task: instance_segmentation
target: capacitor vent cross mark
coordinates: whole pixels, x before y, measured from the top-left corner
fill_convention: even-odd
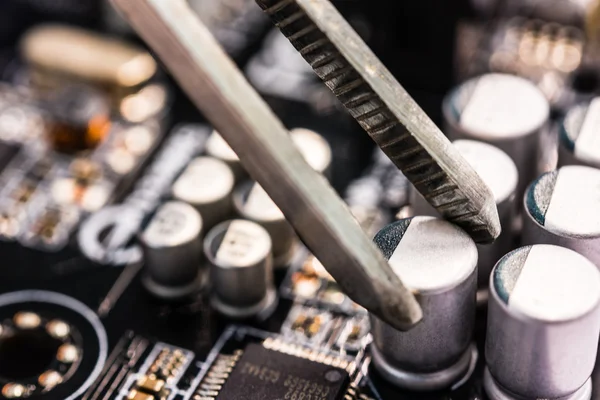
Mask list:
[[[589,399],[591,391],[591,374],[595,364],[600,328],[600,273],[595,265],[583,256],[569,249],[552,245],[534,245],[520,248],[508,254],[499,261],[493,270],[490,282],[490,297],[488,307],[488,325],[485,352],[487,368],[484,380],[485,389],[492,400],[529,398],[566,399],[573,400]]]

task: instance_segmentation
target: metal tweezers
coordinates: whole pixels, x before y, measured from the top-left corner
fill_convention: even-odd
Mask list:
[[[282,211],[311,252],[319,259],[349,297],[389,324],[400,330],[409,330],[424,317],[414,293],[406,288],[379,251],[365,235],[343,202],[326,180],[309,166],[295,147],[283,125],[249,83],[184,0],[111,0],[137,32],[155,52],[189,97],[231,146],[248,172],[265,190]],[[491,242],[500,234],[500,225],[494,199],[489,189],[433,123],[375,56],[328,0],[256,0],[259,4],[359,123],[432,205],[447,219],[461,226],[478,242]]]

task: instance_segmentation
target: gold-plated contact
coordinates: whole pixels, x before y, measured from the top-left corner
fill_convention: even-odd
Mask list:
[[[182,370],[183,366],[187,360],[187,356],[179,349],[163,348],[149,369],[150,373],[159,379],[165,380],[167,382],[171,382]]]
[[[70,326],[63,321],[59,320],[52,320],[46,324],[46,330],[49,335],[55,338],[63,339],[69,336],[70,330]]]
[[[319,315],[313,316],[307,316],[301,313],[292,324],[292,329],[301,332],[309,338],[313,337],[321,330],[322,324],[322,319]]]
[[[361,326],[357,324],[354,324],[351,329],[348,335],[347,340],[351,341],[355,341],[360,338],[362,331]]]
[[[317,276],[312,274],[305,274],[304,271],[300,272],[301,271],[293,273],[292,278],[292,282],[294,293],[305,298],[311,298],[315,296],[319,289],[321,285],[321,283]]]
[[[76,346],[71,344],[67,343],[60,346],[57,352],[56,356],[57,360],[63,363],[69,364],[73,363],[79,359],[79,351]]]
[[[19,328],[24,330],[29,329],[34,329],[39,327],[41,323],[41,318],[37,313],[23,311],[18,313],[14,315],[13,320],[14,324]]]
[[[165,380],[159,379],[154,375],[145,375],[138,380],[137,384],[139,388],[147,392],[151,392],[158,393],[163,389],[165,385]]]
[[[157,64],[150,54],[141,49],[118,40],[103,37],[95,33],[81,29],[57,24],[48,24],[35,27],[25,34],[20,46],[22,55],[27,62],[34,67],[34,81],[44,86],[52,80],[64,78],[123,88],[130,88],[138,86],[146,82],[156,73]]]
[[[5,397],[10,399],[13,398],[20,398],[24,397],[28,395],[28,391],[26,387],[20,384],[16,383],[8,383],[3,386],[1,394]]]
[[[127,399],[130,400],[155,400],[155,398],[153,395],[140,392],[134,389],[132,389],[128,394]]]
[[[134,156],[129,152],[125,149],[121,148],[115,148],[110,151],[107,155],[107,162],[113,171],[120,175],[124,175],[132,171],[136,164],[136,160]]]
[[[59,372],[52,370],[48,370],[40,375],[38,378],[38,382],[40,386],[47,390],[51,389],[63,382],[63,376]]]
[[[89,212],[95,211],[105,205],[108,200],[111,193],[110,189],[105,182],[99,180],[102,175],[100,166],[97,164],[86,159],[76,159],[70,166],[69,170],[73,177],[63,177],[55,179],[51,185],[51,193],[56,203],[65,206],[76,205]]]
[[[80,181],[89,182],[97,179],[102,175],[101,166],[93,161],[86,158],[77,158],[71,162],[69,167],[69,171],[74,178]]]
[[[231,355],[223,354],[219,354],[215,361],[200,384],[193,397],[194,400],[215,400],[233,369],[243,354],[243,350],[237,350]]]
[[[323,291],[319,296],[320,300],[327,303],[337,305],[341,305],[345,302],[347,298],[345,294],[341,292],[339,287],[335,284],[329,284],[326,290]]]
[[[143,125],[135,125],[125,130],[124,135],[123,143],[126,150],[137,156],[145,154],[150,150],[155,139],[155,136],[150,127]]]
[[[129,122],[138,123],[147,120],[152,117],[157,115],[164,109],[167,102],[167,92],[164,86],[157,84],[152,84],[143,88],[138,92],[127,96],[122,100],[119,107],[121,115]]]

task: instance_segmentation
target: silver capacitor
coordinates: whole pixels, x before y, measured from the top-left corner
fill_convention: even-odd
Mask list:
[[[600,168],[600,97],[596,97],[589,103],[576,105],[568,111],[560,125],[559,130],[559,166],[572,165],[582,165]]]
[[[206,231],[218,223],[230,217],[232,210],[232,194],[235,183],[234,174],[226,163],[218,159],[210,157],[197,157],[191,161],[183,172],[174,183],[172,187],[172,195],[174,199],[186,202],[200,212]]]
[[[582,166],[567,166],[545,174],[540,177],[529,186],[524,197],[524,207],[522,241],[523,245],[540,244],[553,244],[572,249],[583,255],[600,267],[600,169]]]
[[[516,214],[516,192],[518,185],[518,171],[512,159],[504,152],[498,148],[483,142],[470,140],[457,140],[452,143],[474,169],[491,190],[495,199],[502,228],[502,232],[493,244],[485,245],[477,245],[479,254],[478,269],[478,287],[484,287],[488,285],[490,272],[497,261],[513,248],[512,224]],[[420,193],[412,188],[410,196],[413,215],[426,215],[440,217],[439,213],[426,201]]]
[[[240,161],[237,155],[229,145],[217,131],[213,130],[206,143],[206,153],[207,155],[224,161],[231,169],[237,181],[244,180],[247,176],[247,174],[240,162]]]
[[[539,175],[541,161],[548,156],[542,153],[548,148],[542,142],[549,117],[550,107],[546,98],[536,86],[526,79],[511,75],[492,73],[469,80],[456,88],[443,101],[443,111],[447,133],[450,139],[470,139],[482,141],[497,146],[512,158],[519,172],[519,183],[517,194],[519,199],[529,183]]]
[[[475,322],[477,275],[477,249],[473,240],[459,227],[438,218],[417,216],[392,223],[378,232],[373,241],[387,258],[393,270],[416,295],[425,316],[422,322],[409,331],[403,332],[396,330],[371,314],[371,330],[373,341],[370,348],[374,365],[384,378],[396,385],[410,390],[421,391],[435,390],[451,387],[471,371],[477,357],[477,353],[471,341]]]
[[[304,128],[295,128],[290,131],[291,138],[307,162],[312,168],[330,178],[330,168],[332,160],[332,153],[331,148],[325,138],[314,131]],[[217,131],[213,131],[206,144],[206,152],[208,155],[222,160],[230,166],[238,180],[247,176],[241,164],[237,155]]]
[[[288,265],[297,247],[297,237],[292,227],[285,218],[282,212],[258,183],[251,181],[247,181],[237,186],[234,191],[233,198],[234,209],[239,216],[243,218],[257,223],[267,230],[272,240],[272,251],[275,268],[280,267],[284,267]]]
[[[245,318],[257,316],[265,319],[275,309],[277,297],[273,281],[273,274],[270,237],[266,230],[256,223],[245,220],[229,220],[221,223],[212,229],[206,236],[204,243],[204,251],[210,263],[213,292],[211,298],[211,302],[214,308],[226,316],[233,318]]]
[[[292,140],[307,162],[314,170],[330,178],[331,173],[332,153],[331,148],[326,139],[322,136],[314,131],[303,128],[295,128],[290,131],[290,133]]]
[[[550,245],[535,245],[520,248],[508,254],[497,263],[491,275],[485,355],[487,367],[484,377],[484,386],[491,400],[544,399],[577,400],[591,399],[591,374],[595,363],[600,331],[600,273],[595,265],[578,253],[562,247]]]
[[[185,297],[199,290],[203,285],[206,275],[201,267],[202,251],[201,235],[203,227],[201,216],[193,207],[185,203],[177,201],[170,201],[160,206],[140,236],[140,241],[142,246],[145,272],[143,278],[143,284],[152,294],[160,298],[169,299],[177,299]]]

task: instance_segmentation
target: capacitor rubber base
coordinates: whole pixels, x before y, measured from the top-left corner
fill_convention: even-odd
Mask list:
[[[232,319],[245,319],[254,317],[255,319],[262,320],[267,319],[274,311],[278,303],[278,297],[275,289],[272,288],[268,290],[266,295],[262,301],[254,305],[246,307],[240,307],[232,306],[221,301],[217,296],[213,294],[210,299],[211,305],[220,313]]]
[[[449,388],[454,388],[461,385],[456,383],[465,382],[472,373],[478,357],[478,352],[475,344],[471,344],[467,350],[455,364],[443,370],[431,373],[417,373],[401,370],[394,366],[388,363],[378,349],[373,345],[370,346],[373,364],[379,373],[388,381],[396,386],[415,391],[431,391]]]
[[[173,301],[185,298],[200,290],[205,287],[208,280],[208,274],[204,271],[200,271],[194,281],[184,286],[169,286],[160,284],[153,280],[149,274],[145,274],[142,278],[142,283],[147,290],[153,295],[159,298]]]
[[[484,388],[490,400],[537,400],[533,398],[529,399],[521,396],[516,396],[513,394],[509,393],[500,386],[495,380],[486,366],[484,373]],[[548,399],[546,400],[590,400],[592,395],[592,381],[590,377],[579,390],[570,395],[558,398]]]

